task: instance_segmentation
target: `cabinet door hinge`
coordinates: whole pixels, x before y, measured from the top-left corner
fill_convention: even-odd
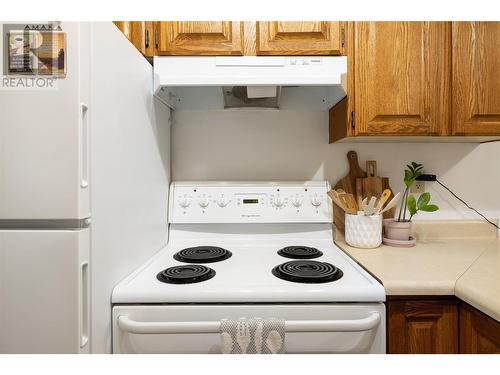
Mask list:
[[[149,48],[149,30],[146,29],[145,32],[145,47],[146,49]]]
[[[355,111],[352,111],[351,114],[351,128],[354,129],[355,127],[355,122],[356,118],[355,115]]]

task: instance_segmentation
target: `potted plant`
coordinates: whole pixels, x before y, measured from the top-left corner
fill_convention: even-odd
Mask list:
[[[411,188],[415,181],[421,174],[424,165],[413,162],[408,165],[404,172],[404,182],[406,187],[402,199],[397,219],[390,219],[386,221],[385,226],[386,231],[385,236],[390,239],[401,241],[410,241],[411,229],[411,221],[414,215],[418,213],[418,211],[433,212],[440,208],[434,204],[429,204],[431,197],[430,193],[427,192],[423,193],[416,199],[414,195],[410,195]],[[407,210],[410,216],[406,220]]]

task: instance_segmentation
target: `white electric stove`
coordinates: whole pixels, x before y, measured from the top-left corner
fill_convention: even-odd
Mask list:
[[[385,353],[385,295],[383,287],[333,243],[331,203],[326,193],[331,187],[324,181],[303,182],[173,182],[170,189],[169,222],[169,244],[145,264],[115,287],[112,298],[113,308],[113,353],[220,353],[220,320],[225,318],[254,317],[282,318],[286,320],[285,348],[288,353]]]

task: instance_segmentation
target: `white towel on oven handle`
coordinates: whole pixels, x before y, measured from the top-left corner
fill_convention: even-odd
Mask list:
[[[284,319],[272,318],[240,318],[238,319],[222,319],[220,322],[221,346],[221,352],[225,354],[272,354],[285,353],[285,323]]]

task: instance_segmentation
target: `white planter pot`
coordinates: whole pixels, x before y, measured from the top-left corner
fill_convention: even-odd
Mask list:
[[[354,247],[363,248],[375,248],[381,245],[382,239],[382,215],[373,215],[369,216],[361,215],[354,215],[345,213],[345,239],[348,244]]]

